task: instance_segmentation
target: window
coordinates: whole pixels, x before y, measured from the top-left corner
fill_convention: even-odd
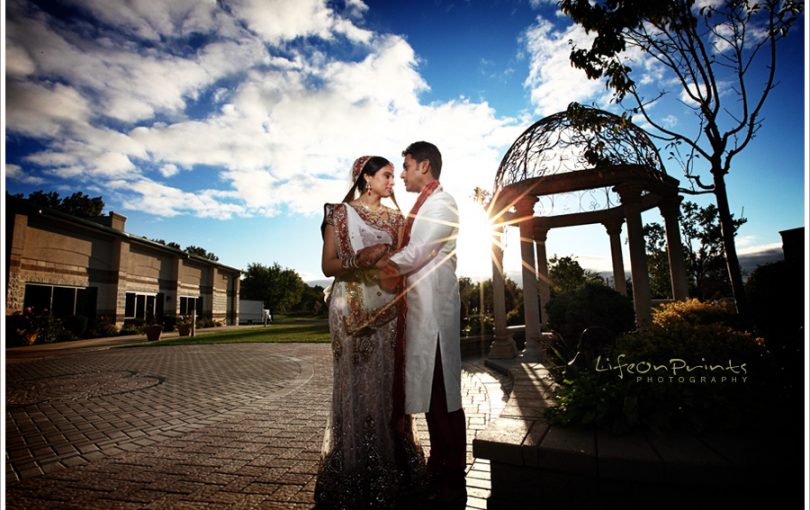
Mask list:
[[[135,293],[126,293],[125,298],[125,312],[124,314],[125,318],[135,318]]]
[[[125,310],[124,315],[125,319],[147,319],[156,316],[157,307],[156,306],[156,301],[159,295],[134,293],[129,292],[125,294]]]
[[[34,313],[38,314],[45,313],[49,313],[51,309],[52,286],[26,284],[24,299],[24,307],[32,309]]]
[[[179,314],[184,315],[190,316],[195,312],[197,317],[201,317],[203,309],[203,299],[200,297],[180,297]]]
[[[88,317],[95,317],[96,311],[97,288],[93,287],[86,288],[31,284],[26,284],[25,290],[24,303],[25,308],[31,307],[34,313],[40,314],[45,313],[58,317],[74,315],[82,315]]]

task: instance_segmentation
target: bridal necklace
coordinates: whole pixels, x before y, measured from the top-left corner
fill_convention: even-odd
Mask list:
[[[382,205],[378,202],[376,207],[372,207],[366,203],[365,203],[361,197],[357,201],[362,208],[367,211],[372,213],[376,213],[380,211]]]

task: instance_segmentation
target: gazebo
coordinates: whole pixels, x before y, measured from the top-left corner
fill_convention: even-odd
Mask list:
[[[649,323],[651,303],[641,212],[658,206],[664,219],[673,298],[677,300],[687,298],[687,281],[679,230],[680,198],[677,180],[667,175],[657,150],[645,132],[624,117],[573,102],[566,110],[544,118],[531,126],[517,138],[503,158],[497,172],[492,198],[489,204],[490,219],[503,234],[510,225],[519,227],[521,252],[527,355],[537,354],[541,338],[541,325],[546,325],[546,314],[540,314],[540,306],[548,302],[550,291],[546,250],[547,234],[551,229],[592,224],[604,224],[611,248],[614,289],[626,294],[624,266],[620,237],[622,226],[626,222],[630,258],[633,300],[637,324]],[[490,355],[494,358],[510,358],[516,356],[516,348],[506,329],[502,244],[496,241],[493,245],[493,277],[495,336]]]

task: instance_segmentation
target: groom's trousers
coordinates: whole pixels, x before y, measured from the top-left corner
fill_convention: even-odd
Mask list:
[[[448,413],[440,348],[437,342],[437,348],[431,395],[431,401],[429,410],[426,415],[430,438],[430,455],[428,461],[428,468],[432,473],[457,477],[463,479],[466,467],[466,420],[463,408]]]

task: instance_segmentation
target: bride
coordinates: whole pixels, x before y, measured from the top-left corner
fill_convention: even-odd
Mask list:
[[[315,490],[315,498],[318,508],[390,508],[416,491],[424,468],[424,456],[415,439],[409,417],[404,432],[392,424],[393,402],[392,394],[395,383],[395,374],[401,374],[401,366],[396,366],[395,355],[397,312],[396,293],[380,284],[379,273],[373,266],[383,256],[397,248],[404,220],[400,211],[381,205],[381,198],[393,197],[394,167],[387,159],[377,156],[362,156],[355,161],[352,168],[353,186],[341,204],[325,204],[325,216],[322,228],[323,241],[322,268],[325,275],[335,277],[329,298],[329,322],[332,339],[333,365],[333,386],[332,407],[325,433],[321,463]]]

